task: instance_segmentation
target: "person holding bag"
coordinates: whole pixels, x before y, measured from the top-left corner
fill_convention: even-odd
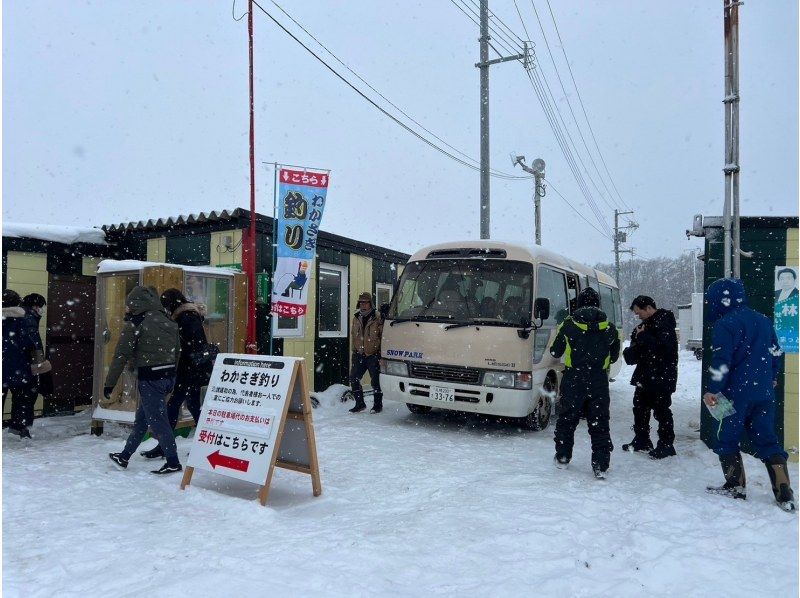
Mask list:
[[[24,438],[31,438],[25,422],[25,407],[31,387],[35,382],[31,367],[30,356],[36,346],[24,321],[26,313],[21,306],[20,296],[13,290],[5,289],[2,296],[2,336],[3,340],[2,361],[2,382],[4,405],[7,392],[11,393],[11,417],[8,427],[10,432]]]
[[[177,424],[181,408],[185,403],[196,424],[199,420],[201,408],[201,388],[208,384],[218,350],[217,346],[208,343],[203,326],[204,319],[198,306],[188,300],[180,290],[171,287],[161,294],[161,302],[168,315],[177,323],[181,347],[181,351],[177,366],[175,389],[167,406],[167,414],[171,428],[174,430]],[[144,458],[154,459],[163,457],[162,446],[158,445],[152,449],[140,453]]]
[[[43,343],[39,331],[40,322],[46,305],[46,299],[38,293],[31,293],[22,299],[22,308],[26,311],[23,320],[23,324],[29,336],[34,341],[34,349],[31,356],[31,365],[32,379],[30,384],[26,387],[24,404],[22,406],[25,427],[32,426],[34,419],[34,408],[38,394],[51,395],[53,391],[52,374],[51,375],[52,365],[45,355]]]

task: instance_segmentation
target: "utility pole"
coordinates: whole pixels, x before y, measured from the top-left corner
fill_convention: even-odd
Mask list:
[[[627,226],[619,227],[619,216],[635,213],[632,211],[621,211],[614,209],[614,240],[615,268],[615,279],[618,285],[620,284],[620,253],[633,253],[633,249],[620,249],[620,244],[627,242],[627,229],[637,229],[639,225],[631,221]]]
[[[740,239],[739,175],[740,171],[739,158],[739,74],[738,7],[743,3],[737,0],[723,0],[724,10],[725,96],[723,100],[725,108],[725,134],[724,197],[723,218],[724,240],[724,276],[740,278],[740,258],[741,252]]]
[[[253,354],[257,352],[256,329],[256,238],[255,166],[254,147],[255,140],[254,125],[254,93],[253,70],[253,1],[249,0],[248,5],[249,70],[249,149],[250,173],[250,221],[247,236],[247,244],[243,243],[243,260],[248,281],[247,321],[246,332],[246,352]]]
[[[525,46],[525,54],[520,54],[489,60],[489,17],[488,0],[480,0],[480,36],[479,40],[480,52],[480,62],[474,65],[480,69],[480,213],[480,239],[490,239],[490,189],[489,100],[489,69],[491,65],[512,60],[527,60],[527,42]]]
[[[533,175],[535,183],[534,192],[535,226],[535,244],[541,246],[541,198],[545,196],[546,190],[542,182],[545,176],[545,162],[540,158],[534,159],[531,168],[524,164],[525,156],[515,156],[512,161],[514,165],[520,165],[523,170]]]

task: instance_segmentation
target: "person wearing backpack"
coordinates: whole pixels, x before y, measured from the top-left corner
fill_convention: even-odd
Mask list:
[[[109,453],[110,459],[121,468],[127,468],[129,460],[141,443],[148,429],[158,441],[166,457],[166,463],[159,469],[152,472],[158,474],[174,473],[183,470],[177,455],[177,448],[167,414],[166,395],[171,392],[175,384],[176,366],[180,352],[180,343],[177,324],[166,315],[159,300],[158,292],[153,287],[135,286],[126,298],[126,308],[130,317],[125,319],[104,385],[102,406],[111,403],[113,390],[129,360],[137,370],[138,390],[140,397],[133,428],[121,453]]]
[[[198,307],[187,299],[179,289],[171,288],[163,292],[160,299],[162,306],[178,326],[181,350],[177,366],[175,389],[167,406],[167,413],[170,426],[174,430],[177,424],[181,408],[185,403],[196,424],[199,420],[201,408],[201,388],[208,384],[213,366],[213,358],[217,354],[216,346],[208,344],[203,324],[204,319]],[[160,458],[165,455],[159,443],[154,448],[140,453],[143,457],[150,459]],[[203,356],[207,351],[209,356]]]

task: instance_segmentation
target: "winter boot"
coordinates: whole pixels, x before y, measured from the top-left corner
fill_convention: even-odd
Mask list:
[[[155,459],[164,457],[163,451],[160,445],[156,445],[153,449],[139,452],[141,456],[147,459]]]
[[[554,456],[554,462],[555,466],[559,469],[567,469],[570,462],[570,458],[566,456],[558,454]]]
[[[358,413],[363,411],[367,409],[366,404],[363,399],[360,400],[356,399],[356,403],[354,407],[349,410],[350,413]]]
[[[593,467],[593,469],[594,477],[599,480],[605,480],[607,476],[607,471],[606,469],[602,469],[599,467]]]
[[[653,444],[649,438],[643,439],[638,437],[634,437],[634,439],[629,443],[622,445],[622,450],[628,452],[648,452],[653,450]]]
[[[785,511],[796,511],[796,505],[792,489],[791,489],[786,460],[782,455],[775,455],[764,461],[768,471],[772,486],[773,493],[778,506]]]
[[[128,465],[128,460],[123,457],[121,453],[109,453],[109,458],[118,466],[123,469],[126,469]]]
[[[152,470],[151,473],[160,475],[173,473],[182,471],[182,467],[180,463],[173,465],[165,463],[162,467],[157,470]]]
[[[730,497],[736,499],[746,499],[746,482],[744,469],[741,454],[737,453],[736,455],[725,455],[719,457],[721,466],[726,480],[724,485],[717,487],[707,487],[707,492]]]
[[[382,409],[382,397],[375,397],[373,403],[373,407],[370,412],[371,413],[373,414],[377,414],[381,413]]]
[[[654,460],[658,460],[666,458],[672,456],[676,456],[676,452],[673,445],[670,445],[658,443],[655,449],[649,451],[649,455],[650,459]]]

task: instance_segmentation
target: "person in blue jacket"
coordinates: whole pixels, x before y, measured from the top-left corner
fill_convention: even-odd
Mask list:
[[[775,500],[784,510],[795,510],[795,504],[787,469],[787,454],[779,443],[775,430],[775,400],[774,391],[781,368],[781,352],[771,320],[747,306],[744,283],[740,280],[728,278],[715,281],[706,291],[705,298],[710,319],[714,324],[712,345],[713,355],[703,399],[711,408],[716,405],[720,393],[732,402],[735,413],[722,419],[718,432],[718,441],[714,450],[718,455],[725,478],[723,487],[708,487],[708,491],[736,498],[746,499],[746,479],[739,445],[742,432],[746,431],[757,456],[765,463],[771,480]]]

